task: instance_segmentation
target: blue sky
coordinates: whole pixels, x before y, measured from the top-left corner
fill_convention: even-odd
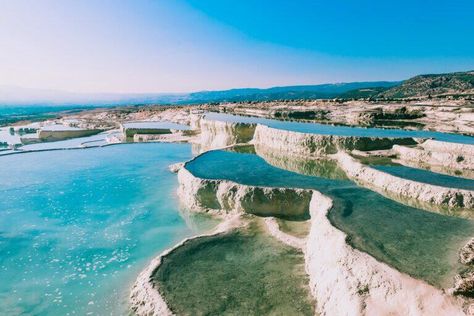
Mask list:
[[[0,84],[33,88],[66,90],[77,92],[172,92],[234,88],[336,82],[380,80],[399,80],[421,73],[432,73],[474,69],[474,24],[472,20],[473,0],[431,1],[410,0],[391,1],[345,0],[324,1],[176,0],[121,0],[81,0],[0,0]]]

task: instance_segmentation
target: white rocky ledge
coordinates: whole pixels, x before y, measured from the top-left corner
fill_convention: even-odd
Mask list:
[[[282,153],[287,153],[295,155],[310,157],[333,154],[340,150],[359,150],[366,151],[370,150],[389,149],[396,144],[412,145],[417,143],[413,138],[396,138],[374,137],[339,136],[304,133],[292,131],[276,129],[264,125],[258,124],[256,128],[254,137],[252,141],[254,144],[271,148]]]
[[[422,281],[417,280],[394,269],[385,264],[378,261],[369,255],[353,248],[346,243],[346,235],[331,225],[327,217],[332,205],[332,200],[315,190],[310,205],[311,219],[311,228],[308,236],[305,254],[307,271],[310,277],[310,286],[313,294],[317,301],[317,312],[321,315],[472,315],[474,307],[462,298],[451,296]]]
[[[348,176],[359,184],[382,194],[389,194],[390,197],[398,196],[408,201],[421,202],[425,203],[429,205],[439,206],[448,210],[459,210],[458,215],[466,217],[470,217],[474,216],[474,191],[468,190],[450,188],[438,186],[401,178],[367,166],[361,163],[346,153],[342,151],[333,156],[339,161],[340,167],[345,171]],[[438,211],[439,209],[435,207],[427,209],[433,211]]]
[[[224,180],[212,180],[199,178],[195,176],[184,167],[179,170],[178,175],[179,186],[178,190],[178,194],[182,203],[191,210],[199,212],[215,211],[234,212],[243,212],[261,216],[276,216],[302,218],[306,218],[308,215],[309,202],[311,198],[311,190],[301,189],[267,187],[251,186],[239,184],[232,181]]]

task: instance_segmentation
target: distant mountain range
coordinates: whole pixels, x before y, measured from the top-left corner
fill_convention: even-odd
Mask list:
[[[164,94],[85,94],[60,91],[29,89],[16,87],[0,86],[0,105],[66,105],[77,106],[81,105],[96,106],[137,104],[193,104],[215,102],[264,101],[277,100],[345,98],[349,99],[370,98],[401,98],[445,94],[474,94],[474,71],[429,75],[420,75],[407,80],[394,82],[386,81],[342,83],[275,87],[263,89],[253,88],[234,89],[217,91],[204,91],[188,93]]]
[[[137,104],[148,104],[152,103],[165,104],[192,104],[212,102],[239,101],[259,101],[285,99],[319,99],[334,98],[353,90],[374,87],[390,88],[399,85],[401,82],[390,82],[382,81],[380,82],[360,82],[294,86],[275,87],[265,89],[251,88],[235,89],[216,91],[204,91],[188,93],[174,94],[83,94],[60,91],[46,90],[28,89],[16,87],[0,86],[0,104],[9,105],[112,105]]]

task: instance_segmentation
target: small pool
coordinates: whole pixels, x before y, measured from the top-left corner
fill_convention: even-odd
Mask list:
[[[420,169],[399,165],[374,165],[370,166],[376,169],[390,174],[402,178],[412,180],[420,182],[444,187],[461,189],[470,190],[474,190],[474,180],[458,177],[446,175],[429,171],[429,170]]]
[[[259,224],[253,223],[250,228],[237,230],[223,235],[199,238],[188,242],[168,255],[153,276],[153,282],[157,283],[170,309],[177,315],[314,315],[314,302],[309,289],[309,281],[304,268],[304,257],[303,253],[276,240],[265,233],[263,228],[255,227]]]
[[[277,168],[269,164],[261,157],[248,151],[244,153],[227,150],[217,150],[205,153],[185,165],[194,176],[209,179],[225,179],[248,185],[307,188],[317,190],[331,197],[334,201],[334,206],[328,217],[335,226],[348,234],[348,241],[355,247],[370,254],[379,260],[386,262],[401,271],[425,280],[430,283],[442,287],[451,287],[452,277],[463,267],[458,263],[457,252],[470,238],[474,229],[474,222],[466,219],[451,217],[429,212],[406,206],[367,189],[359,187],[351,181],[304,175]]]
[[[298,132],[315,134],[345,136],[368,137],[378,137],[401,138],[407,137],[422,138],[433,138],[441,141],[470,144],[474,144],[474,137],[457,134],[436,132],[423,130],[386,129],[380,128],[369,128],[342,126],[338,126],[327,124],[311,123],[288,121],[284,121],[255,117],[237,115],[222,113],[210,112],[205,114],[205,118],[212,120],[231,122],[262,124],[273,128]]]

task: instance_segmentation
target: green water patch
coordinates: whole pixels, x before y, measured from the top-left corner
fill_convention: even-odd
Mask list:
[[[433,285],[443,288],[451,287],[454,275],[465,268],[458,261],[458,250],[467,242],[474,232],[474,222],[467,220],[419,210],[387,199],[374,192],[356,187],[333,189],[329,194],[334,202],[334,208],[328,213],[328,218],[335,227],[343,231],[348,235],[347,242],[354,247],[367,253],[379,260],[387,263],[398,270],[428,282]]]
[[[299,238],[305,238],[309,233],[311,224],[309,220],[305,221],[295,221],[280,219],[276,218],[280,230],[283,232]]]
[[[317,190],[334,199],[334,206],[328,216],[332,224],[347,234],[349,243],[353,246],[392,266],[401,271],[440,287],[451,286],[453,276],[462,268],[458,261],[457,252],[474,234],[474,221],[433,213],[404,205],[365,188],[360,187],[348,180],[338,180],[295,173],[272,166],[258,155],[218,150],[205,153],[186,165],[186,168],[196,176],[209,179],[225,179],[248,185],[303,188]]]
[[[307,277],[305,273],[303,253],[283,244],[267,234],[255,223],[249,228],[244,228],[222,235],[198,238],[188,242],[168,255],[154,274],[153,279],[171,310],[178,315],[314,315],[314,302],[310,294]]]

